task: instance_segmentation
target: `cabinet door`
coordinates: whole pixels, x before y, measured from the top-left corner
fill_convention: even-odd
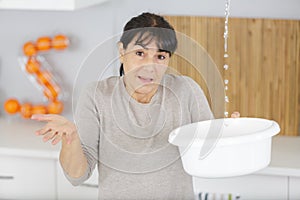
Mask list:
[[[0,199],[56,199],[55,180],[55,160],[42,159],[26,158],[10,156],[0,156]]]
[[[97,200],[98,198],[98,174],[96,168],[94,171],[93,175],[86,181],[82,185],[76,186],[74,186],[66,179],[62,169],[58,161],[57,163],[57,183],[58,199],[61,200],[84,200],[82,199]]]
[[[299,200],[300,198],[300,178],[298,177],[290,177],[289,182],[289,192],[290,198],[288,199],[293,200]]]
[[[197,196],[200,192],[214,194],[218,195],[223,194],[232,194],[232,196],[238,195],[241,199],[246,200],[261,200],[265,199],[272,200],[284,199],[288,199],[288,177],[280,176],[255,175],[254,175],[249,175],[245,176],[242,176],[230,178],[208,179],[198,178],[194,178],[194,189]]]

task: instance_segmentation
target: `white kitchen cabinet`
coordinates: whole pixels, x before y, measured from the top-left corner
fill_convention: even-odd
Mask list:
[[[289,198],[290,196],[289,200],[299,200],[300,198],[300,177],[290,177],[289,180]]]
[[[77,186],[73,186],[65,177],[63,173],[62,169],[58,161],[57,164],[57,186],[58,200],[87,200],[85,199],[92,200],[97,200],[98,198],[98,174],[96,169],[91,177],[81,185]]]
[[[244,200],[261,200],[266,199],[271,200],[288,199],[288,177],[282,176],[257,175],[256,175],[249,175],[245,176],[242,176],[230,178],[210,179],[194,178],[194,183],[195,193],[198,194],[201,192],[216,194],[227,194],[238,195]]]
[[[102,3],[108,0],[0,0],[0,9],[17,9],[38,10],[75,10]]]
[[[92,176],[86,182],[79,186],[74,187],[65,177],[61,167],[57,159],[36,158],[16,156],[8,156],[0,155],[0,199],[14,199],[19,200],[28,199],[32,200],[36,199],[63,200],[81,200],[85,199],[94,200],[98,200],[98,174],[96,169]]]
[[[0,199],[40,199],[56,199],[56,188],[55,184],[56,176],[55,160],[47,159],[35,158],[12,156],[6,156],[0,155]]]

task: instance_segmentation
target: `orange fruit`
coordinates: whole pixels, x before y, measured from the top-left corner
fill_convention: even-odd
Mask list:
[[[52,114],[59,114],[63,111],[63,107],[64,107],[62,102],[58,101],[54,101],[50,103],[47,108],[49,113]]]
[[[26,71],[31,74],[36,73],[38,73],[40,68],[40,63],[39,61],[34,58],[36,57],[30,57],[27,62],[26,67]]]
[[[6,112],[10,114],[14,114],[18,112],[20,110],[20,106],[19,102],[15,99],[10,99],[6,101],[4,105],[4,108]]]
[[[49,82],[50,83],[45,84],[45,87],[44,94],[47,98],[51,100],[55,100],[57,97],[59,92],[59,88],[55,85],[54,85]]]
[[[52,39],[52,47],[57,50],[62,50],[68,47],[69,43],[69,39],[64,35],[61,34],[57,35]]]
[[[23,103],[25,104],[21,105],[21,111],[20,109],[21,115],[22,117],[27,119],[31,117],[32,113],[31,112],[31,106],[32,108],[31,104],[27,103]]]
[[[33,42],[29,42],[25,43],[23,47],[23,51],[26,56],[32,56],[36,55],[37,51],[36,47]]]
[[[42,37],[38,38],[36,43],[36,47],[38,51],[45,51],[51,49],[51,38],[46,36],[47,37]]]
[[[55,98],[51,96],[51,92],[50,94],[49,90],[44,90],[43,94],[44,94],[45,97],[49,100],[55,101],[56,100],[56,96]]]
[[[42,85],[44,85],[48,84],[51,80],[51,76],[50,72],[46,71],[39,71],[37,72],[37,76],[36,78],[38,83]]]
[[[47,107],[43,105],[35,105],[37,106],[33,106],[31,109],[31,113],[34,114],[46,114],[47,112]]]

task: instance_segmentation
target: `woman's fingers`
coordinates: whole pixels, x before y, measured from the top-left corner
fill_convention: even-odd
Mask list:
[[[239,118],[240,117],[240,113],[236,111],[232,113],[231,116],[233,118]]]
[[[52,139],[53,137],[54,139],[54,137],[58,132],[55,130],[50,130],[52,131],[48,131],[45,135],[44,134],[43,141],[46,142]]]
[[[48,132],[52,130],[49,126],[45,125],[47,126],[45,126],[41,129],[37,131],[36,130],[36,135],[44,135]]]
[[[37,130],[37,135],[44,135],[43,137],[43,141],[46,142],[50,140],[52,140],[51,144],[52,143],[54,145],[61,141],[63,136],[64,135],[68,144],[72,144],[71,143],[73,139],[73,131],[67,131],[70,130],[65,128],[67,127],[64,127],[58,128],[54,126],[54,128],[49,128],[45,127],[42,129],[38,131]]]
[[[65,135],[67,143],[69,144],[71,143],[73,139],[73,135],[76,131],[76,128],[75,124],[69,121],[65,118],[63,116],[51,114],[37,114],[32,116],[33,121],[34,120],[48,122],[43,128],[37,131],[36,130],[36,135],[44,135],[43,140],[45,142],[52,140],[51,144],[56,144],[62,140],[63,135]]]
[[[61,141],[62,139],[62,137],[63,133],[59,133],[57,134],[56,134],[51,143],[54,145],[55,145]]]

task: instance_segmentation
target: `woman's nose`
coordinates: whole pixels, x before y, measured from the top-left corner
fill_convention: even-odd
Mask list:
[[[150,62],[145,63],[142,67],[144,71],[145,70],[150,73],[153,73],[154,72],[155,64],[156,63],[151,62],[153,63]]]
[[[143,66],[144,68],[150,71],[153,71],[153,69],[156,64],[155,57],[151,55],[149,55],[144,59]]]
[[[156,60],[155,59],[155,55],[149,53],[146,57],[145,62],[145,64],[154,64]]]

